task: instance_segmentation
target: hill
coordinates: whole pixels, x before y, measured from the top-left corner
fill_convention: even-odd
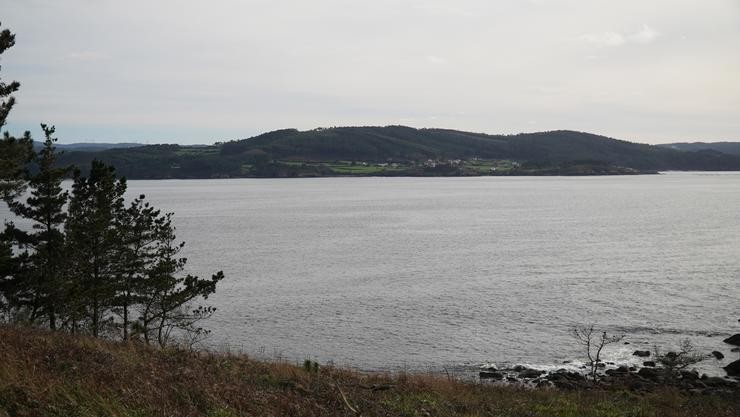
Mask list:
[[[703,142],[696,142],[688,143],[685,142],[681,143],[677,143],[663,144],[658,146],[684,151],[713,151],[735,155],[740,155],[740,142],[713,142],[709,143]]]
[[[740,413],[740,397],[733,392],[693,393],[673,388],[666,388],[653,391],[631,391],[622,387],[606,389],[597,388],[568,390],[536,389],[519,385],[496,385],[462,381],[451,377],[400,373],[395,375],[365,373],[311,364],[304,367],[284,362],[259,362],[242,355],[187,351],[178,349],[156,350],[137,343],[114,343],[92,338],[0,325],[0,416],[96,416],[100,417],[197,416],[220,417],[255,416],[396,416],[400,417],[419,416],[553,416],[631,417],[664,416],[733,417]]]
[[[110,149],[116,149],[138,147],[145,146],[140,143],[124,142],[126,143],[82,143],[60,144],[55,145],[59,150],[67,152],[71,151],[90,152],[97,152]],[[43,143],[41,142],[35,141],[33,145],[35,150],[37,150],[43,147]]]
[[[193,178],[355,175],[480,175],[484,174],[511,175],[538,175],[619,174],[666,170],[740,170],[740,155],[731,155],[715,152],[690,152],[658,146],[634,143],[586,133],[571,131],[558,131],[509,135],[491,135],[443,129],[417,129],[401,126],[380,127],[342,127],[301,131],[293,129],[278,130],[250,138],[207,146],[156,145],[122,149],[110,149],[99,152],[67,152],[61,162],[78,164],[84,168],[95,157],[116,166],[120,173],[130,178]]]

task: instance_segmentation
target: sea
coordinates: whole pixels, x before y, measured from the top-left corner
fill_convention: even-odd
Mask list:
[[[625,339],[606,348],[603,359],[617,364],[640,365],[644,359],[631,355],[635,350],[670,351],[687,339],[701,352],[721,351],[725,360],[708,359],[697,366],[701,372],[722,375],[720,367],[740,356],[721,340],[740,331],[740,172],[669,172],[656,175],[584,177],[342,178],[175,180],[129,181],[128,197],[144,194],[156,207],[173,212],[178,238],[184,241],[188,272],[205,277],[222,270],[226,277],[206,303],[218,309],[206,325],[212,331],[205,343],[211,349],[245,353],[258,358],[303,362],[306,358],[319,363],[380,372],[440,372],[465,376],[490,363],[500,368],[518,364],[542,369],[581,368],[586,352],[573,335],[574,327],[592,325],[610,335],[623,335]]]

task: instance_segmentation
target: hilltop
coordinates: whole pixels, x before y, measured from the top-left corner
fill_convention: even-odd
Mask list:
[[[592,175],[641,173],[668,170],[740,170],[740,155],[731,155],[718,152],[694,152],[630,142],[587,133],[566,130],[512,135],[492,135],[443,129],[418,129],[401,126],[380,127],[338,127],[300,131],[293,129],[278,130],[246,139],[231,141],[207,146],[157,145],[104,150],[97,152],[67,152],[61,159],[61,163],[73,163],[84,168],[94,157],[117,167],[119,173],[130,178],[212,178],[235,177],[279,177],[353,175],[425,176],[442,175]]]

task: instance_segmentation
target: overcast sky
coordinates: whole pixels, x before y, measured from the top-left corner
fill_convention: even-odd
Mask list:
[[[508,133],[562,129],[581,130],[639,142],[740,140],[740,0],[250,0],[171,1],[159,0],[0,0],[0,21],[16,33],[16,46],[2,55],[2,79],[22,82],[8,128],[14,133],[31,128],[38,138],[38,122],[55,123],[61,143],[80,141],[121,141],[203,143],[248,137],[274,129],[292,127],[300,129],[344,125],[407,125],[417,127],[441,127],[490,133]]]

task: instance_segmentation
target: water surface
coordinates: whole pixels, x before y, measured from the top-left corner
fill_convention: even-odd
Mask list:
[[[210,324],[214,332],[211,343],[255,353],[278,354],[297,360],[308,358],[367,369],[454,369],[489,362],[556,364],[582,356],[569,331],[577,324],[596,323],[611,332],[625,333],[630,344],[608,352],[611,359],[631,360],[631,351],[658,345],[668,348],[687,337],[706,350],[720,349],[732,357],[721,336],[740,331],[740,173],[671,173],[655,176],[607,177],[241,179],[237,180],[130,181],[130,195],[144,193],[160,207],[175,211],[179,235],[186,242],[192,270],[204,276],[222,268],[227,277],[211,301],[220,310]]]

